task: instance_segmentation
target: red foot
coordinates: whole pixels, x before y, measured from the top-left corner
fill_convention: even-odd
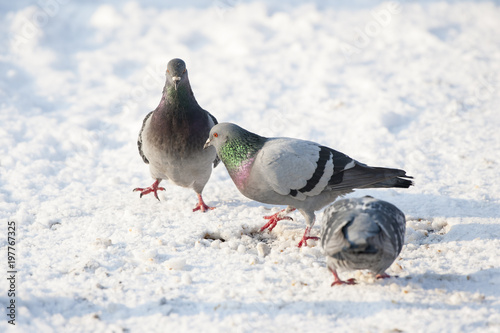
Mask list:
[[[319,237],[317,237],[309,236],[310,232],[310,227],[306,227],[306,229],[303,236],[301,240],[298,244],[298,246],[299,248],[306,244],[307,247],[307,240],[311,239],[315,240],[319,240]]]
[[[356,283],[355,279],[352,278],[345,281],[341,280],[338,276],[336,271],[329,268],[333,275],[335,280],[334,281],[331,285],[332,287],[335,285],[344,285],[344,284],[348,285],[352,285],[356,284]]]
[[[193,212],[200,210],[203,212],[206,212],[207,210],[211,210],[215,209],[215,207],[211,207],[206,205],[203,200],[201,194],[197,194],[198,196],[199,202],[197,205],[193,210]]]
[[[157,179],[150,187],[146,188],[136,188],[132,191],[137,191],[141,192],[140,195],[140,199],[144,195],[154,192],[154,195],[159,202],[157,191],[165,191],[165,188],[161,187],[158,186],[161,181],[161,179]]]
[[[264,219],[268,219],[270,221],[264,225],[260,230],[261,232],[267,229],[271,232],[276,226],[278,221],[283,220],[294,220],[290,217],[285,215],[295,210],[295,208],[287,207],[287,208],[280,211],[272,215],[268,216],[264,216]]]

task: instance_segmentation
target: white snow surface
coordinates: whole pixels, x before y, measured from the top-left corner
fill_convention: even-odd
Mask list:
[[[270,1],[260,2],[229,0],[180,2],[153,0],[142,2],[49,0],[45,1],[4,1],[0,6],[0,206],[2,262],[0,276],[1,332],[500,332],[500,3],[487,1],[475,2]],[[132,188],[149,186],[153,181],[137,150],[136,139],[144,116],[156,107],[160,99],[167,62],[176,56],[186,61],[196,100],[221,122],[229,121],[265,136],[288,136],[320,142],[369,165],[402,168],[415,178],[415,186],[409,189],[358,190],[347,197],[370,195],[397,205],[407,216],[405,247],[387,273],[399,276],[379,281],[366,272],[340,272],[341,278],[358,278],[358,285],[330,286],[333,280],[318,242],[300,249],[296,246],[306,226],[301,213],[292,213],[293,221],[281,221],[271,233],[257,231],[266,222],[262,217],[284,208],[251,201],[240,194],[221,163],[214,171],[204,191],[205,202],[217,208],[206,213],[191,212],[197,201],[194,191],[164,182],[159,203],[151,194],[141,198]],[[7,221],[16,222],[16,326],[7,323]],[[319,221],[311,231],[319,235]]]

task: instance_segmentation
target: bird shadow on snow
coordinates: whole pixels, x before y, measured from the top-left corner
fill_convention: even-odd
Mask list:
[[[447,225],[446,219],[435,219],[439,222],[435,225],[432,219],[407,219],[407,231],[410,235],[405,243],[418,245],[429,244],[444,243],[462,241],[487,240],[495,240],[500,238],[500,225],[496,224],[469,223],[463,224]],[[423,236],[420,238],[416,238],[412,235],[410,230],[413,230],[413,233],[423,232]],[[423,227],[418,224],[424,224]]]
[[[401,193],[398,197],[399,204],[402,210],[408,215],[412,215],[416,217],[430,218],[438,216],[446,218],[465,217],[494,218],[500,218],[500,205],[494,202],[455,198],[443,195],[420,194],[406,193]],[[391,197],[384,197],[386,200],[391,201]],[[376,192],[373,196],[377,197]]]
[[[500,288],[496,287],[495,286],[500,284],[500,268],[489,268],[485,269],[481,269],[471,274],[442,274],[431,272],[426,272],[422,274],[415,274],[399,280],[401,286],[418,283],[421,288],[425,290],[429,290],[444,289],[448,291],[459,291],[473,293],[478,292],[488,296],[500,296]]]
[[[446,234],[442,241],[443,242],[466,241],[470,241],[478,239],[485,240],[491,240],[500,239],[500,225],[496,224],[489,224],[471,223],[466,224],[456,225],[451,226],[450,230]]]
[[[494,218],[500,218],[500,204],[493,202],[455,198],[443,195],[420,194],[398,193],[398,200],[400,208],[404,210],[407,215],[411,215],[415,218],[423,218],[430,219],[436,217],[450,218],[463,217]],[[273,214],[287,206],[269,205],[250,200],[238,199],[232,199],[230,200],[222,200],[218,204],[222,206],[227,206],[230,208],[236,208],[240,210],[260,208]],[[392,201],[390,196],[364,191],[359,190],[345,197],[358,197],[367,194],[377,197],[383,200]],[[316,211],[317,224],[320,219],[323,209]],[[337,200],[344,198],[340,197]]]
[[[484,202],[480,201],[451,198],[443,196],[410,194],[411,199],[400,206],[407,205],[407,202],[416,202],[418,207],[426,213],[419,214],[415,213],[415,208],[404,207],[403,210],[407,211],[407,229],[420,230],[424,230],[428,232],[423,243],[441,243],[461,241],[472,241],[477,239],[486,240],[492,240],[500,238],[500,225],[492,223],[468,222],[472,219],[477,218],[479,219],[500,218],[500,205],[492,202]],[[450,224],[447,219],[468,218],[469,221],[461,223],[456,221]],[[426,221],[427,225],[419,226],[419,221]]]

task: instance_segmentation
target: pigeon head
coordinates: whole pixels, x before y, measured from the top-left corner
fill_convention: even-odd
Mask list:
[[[167,76],[167,84],[169,83],[174,86],[176,91],[178,87],[182,82],[187,82],[188,80],[186,65],[184,61],[180,59],[176,58],[169,61],[167,65],[166,78]]]
[[[214,146],[219,156],[230,172],[235,169],[239,168],[243,164],[254,158],[255,154],[259,151],[267,140],[268,139],[248,131],[232,123],[221,123],[212,127],[208,138],[203,148]]]
[[[230,123],[221,123],[216,125],[212,128],[210,132],[209,137],[206,142],[204,148],[211,146],[214,146],[218,150],[225,145],[228,141],[232,141],[237,140],[241,137],[244,136],[246,131],[242,128],[234,124]]]

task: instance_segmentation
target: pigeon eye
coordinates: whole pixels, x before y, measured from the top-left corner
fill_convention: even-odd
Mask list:
[[[184,69],[183,72],[184,74],[186,71],[186,69]]]
[[[218,133],[214,133],[213,135],[216,139],[218,137]]]

